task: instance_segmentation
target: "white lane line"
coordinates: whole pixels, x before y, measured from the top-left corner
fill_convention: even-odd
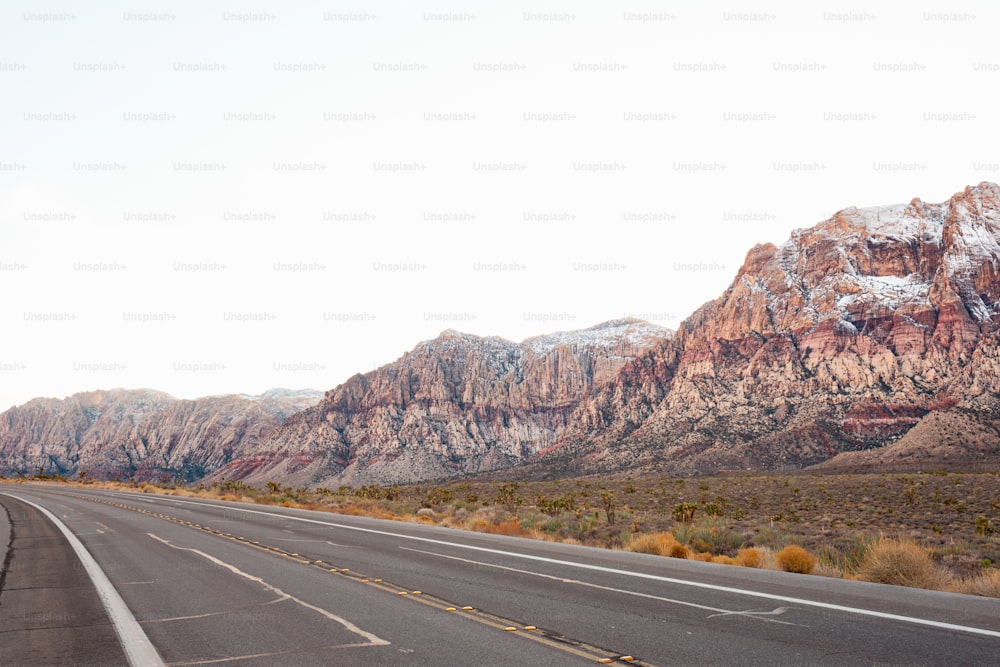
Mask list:
[[[102,603],[112,623],[130,665],[134,667],[163,666],[164,662],[126,604],[98,564],[80,541],[65,524],[45,508],[33,502],[8,493],[4,493],[34,507],[44,514],[63,534],[73,549],[97,590]]]
[[[342,648],[347,648],[351,646],[335,645],[329,645],[327,646],[321,646],[300,648],[277,652],[252,654],[213,659],[179,662],[173,662],[170,667],[175,667],[216,664],[249,660],[258,660],[262,658],[270,658],[280,656],[285,656],[299,654],[308,652]],[[400,652],[406,652],[404,649]]]
[[[384,640],[373,634],[361,629],[349,621],[326,610],[306,602],[289,594],[257,577],[243,571],[236,567],[200,550],[188,547],[180,547],[151,533],[146,533],[149,537],[174,549],[192,552],[229,571],[236,575],[257,583],[266,589],[277,595],[281,599],[288,599],[298,604],[342,625],[347,630],[365,639],[365,643],[348,644],[343,646],[376,646],[389,645],[388,641]]]
[[[193,502],[164,497],[168,502],[181,503],[230,511],[236,511],[374,534],[494,554],[514,558],[524,559],[583,569],[668,583],[801,605],[931,627],[952,631],[964,632],[1000,639],[1000,632],[971,626],[967,626],[867,609],[730,587],[582,563],[470,545],[333,522],[323,521],[301,517],[204,502]]]
[[[690,607],[713,612],[708,618],[723,616],[745,616],[764,621],[801,627],[808,627],[793,623],[765,617],[763,616],[774,616],[784,613],[789,608],[781,607],[769,612],[729,610],[633,591],[606,586],[584,581],[572,579],[484,562],[423,550],[399,547],[403,550],[430,555],[447,559],[509,571],[557,581],[563,583],[587,587]]]
[[[229,615],[240,612],[276,604],[289,600],[289,596],[283,596],[268,602],[257,605],[240,607],[236,609],[205,613],[201,614],[154,619],[146,619],[141,623],[145,624],[191,620],[218,616],[223,615]]]

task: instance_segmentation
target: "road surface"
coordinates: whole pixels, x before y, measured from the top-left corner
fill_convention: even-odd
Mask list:
[[[611,662],[660,665],[693,664],[1000,664],[1000,600],[766,571],[461,531],[433,526],[247,504],[43,485],[0,485],[0,558],[10,543],[0,588],[0,664],[101,664],[244,665],[418,664],[449,665],[563,665]],[[56,522],[63,524],[104,574],[106,589],[96,584]],[[118,597],[122,608],[108,612],[108,597]]]

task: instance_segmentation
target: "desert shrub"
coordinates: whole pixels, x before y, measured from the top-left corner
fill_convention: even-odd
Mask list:
[[[760,568],[763,564],[763,555],[759,549],[751,548],[740,548],[734,563],[737,565],[752,568]]]
[[[486,525],[484,532],[502,535],[513,536],[527,536],[529,534],[521,525],[518,519],[512,518],[493,525]]]
[[[550,533],[555,533],[560,531],[564,526],[563,522],[557,519],[552,518],[546,521],[541,524],[538,528],[543,531]]]
[[[698,504],[686,502],[675,506],[672,512],[672,516],[675,521],[686,523],[691,523],[698,508]]]
[[[817,561],[816,557],[801,547],[794,545],[788,545],[776,554],[777,564],[783,571],[788,572],[804,574],[809,574],[816,565]]]
[[[712,562],[713,557],[711,553],[698,553],[691,557],[696,560],[703,562]]]
[[[712,502],[714,503],[708,503],[703,507],[703,511],[708,515],[713,517],[717,517],[722,515],[724,511],[723,507],[718,503]]]
[[[611,491],[602,491],[600,495],[603,508],[604,508],[609,526],[614,526],[616,515],[616,504],[613,492]]]
[[[693,524],[687,523],[678,523],[673,527],[672,532],[677,541],[688,545],[693,549],[700,552],[709,552],[715,555],[732,555],[747,542],[747,535],[731,531],[726,521],[717,517],[707,516]]]
[[[565,511],[572,511],[576,509],[576,501],[575,497],[571,492],[555,498],[549,498],[543,494],[538,494],[536,498],[536,504],[539,510],[552,516],[556,516]]]
[[[691,543],[691,548],[699,552],[707,552],[711,553],[713,550],[713,545],[707,540],[701,537],[696,537]]]
[[[519,487],[519,483],[509,483],[500,486],[494,500],[494,504],[500,505],[504,507],[511,513],[516,513],[519,507],[523,504],[524,500],[517,492]]]
[[[712,556],[712,562],[720,564],[729,565],[736,565],[736,560],[728,556],[722,555]]]
[[[976,576],[963,580],[955,585],[952,589],[955,592],[972,595],[1000,598],[1000,569],[991,568]]]
[[[928,550],[909,540],[882,537],[871,543],[861,562],[858,573],[861,578],[870,582],[930,589],[941,589],[948,584],[948,575],[934,563]]]
[[[454,500],[454,493],[449,489],[437,486],[431,488],[427,493],[422,504],[426,507],[432,507],[451,502]]]
[[[685,559],[691,558],[691,552],[687,547],[679,543],[675,543],[670,548],[669,557]]]
[[[634,552],[666,556],[671,555],[672,548],[678,545],[672,534],[665,532],[659,533],[648,533],[633,536],[625,546],[626,550]]]
[[[978,535],[988,536],[995,532],[995,528],[989,518],[984,515],[978,515],[975,521],[975,530]]]
[[[694,538],[696,533],[695,527],[689,524],[677,523],[671,530],[672,534],[677,541],[683,544],[690,544]]]

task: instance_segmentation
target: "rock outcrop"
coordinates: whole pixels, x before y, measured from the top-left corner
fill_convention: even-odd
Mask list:
[[[817,464],[843,452],[879,448],[899,439],[937,410],[960,406],[964,417],[987,424],[998,403],[1000,360],[997,342],[1000,306],[1000,186],[983,182],[938,205],[915,200],[906,205],[844,210],[811,228],[797,231],[782,246],[759,245],[751,250],[728,291],[683,321],[674,339],[627,364],[616,379],[583,404],[572,420],[576,425],[560,442],[572,454],[563,464],[581,472],[642,468],[692,474],[729,469],[779,469]]]

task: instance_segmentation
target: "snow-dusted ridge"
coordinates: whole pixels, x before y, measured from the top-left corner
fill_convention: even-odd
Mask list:
[[[537,354],[543,354],[556,347],[567,346],[613,347],[622,344],[637,346],[646,346],[658,339],[664,339],[673,335],[671,330],[645,321],[633,318],[624,318],[604,322],[585,329],[555,332],[525,339],[520,345],[530,349]]]
[[[302,389],[272,388],[260,394],[256,395],[247,394],[243,393],[237,394],[240,398],[255,401],[270,399],[319,399],[324,396],[324,392],[313,389]]]
[[[518,349],[539,354],[544,354],[560,346],[592,347],[596,348],[605,347],[610,349],[624,344],[632,346],[647,346],[658,340],[669,338],[674,332],[670,329],[635,318],[621,318],[600,323],[584,329],[560,331],[529,337],[518,343],[502,337],[494,336],[481,336],[452,329],[443,330],[436,338],[422,342],[418,347],[430,350],[438,350],[457,344],[476,344],[485,348],[508,351]]]
[[[967,188],[943,203],[927,203],[915,198],[908,204],[845,208],[813,227],[794,230],[789,239],[774,250],[772,265],[784,275],[781,283],[767,285],[757,276],[744,276],[742,281],[752,289],[767,292],[772,305],[781,310],[790,307],[783,296],[773,303],[771,293],[784,293],[785,288],[802,293],[801,313],[813,316],[816,322],[835,316],[847,320],[884,316],[901,309],[908,311],[929,307],[934,290],[957,294],[977,323],[989,320],[998,312],[998,303],[987,303],[979,297],[976,282],[985,265],[1000,269],[1000,185],[984,182]],[[815,272],[817,256],[830,270],[825,276]]]

